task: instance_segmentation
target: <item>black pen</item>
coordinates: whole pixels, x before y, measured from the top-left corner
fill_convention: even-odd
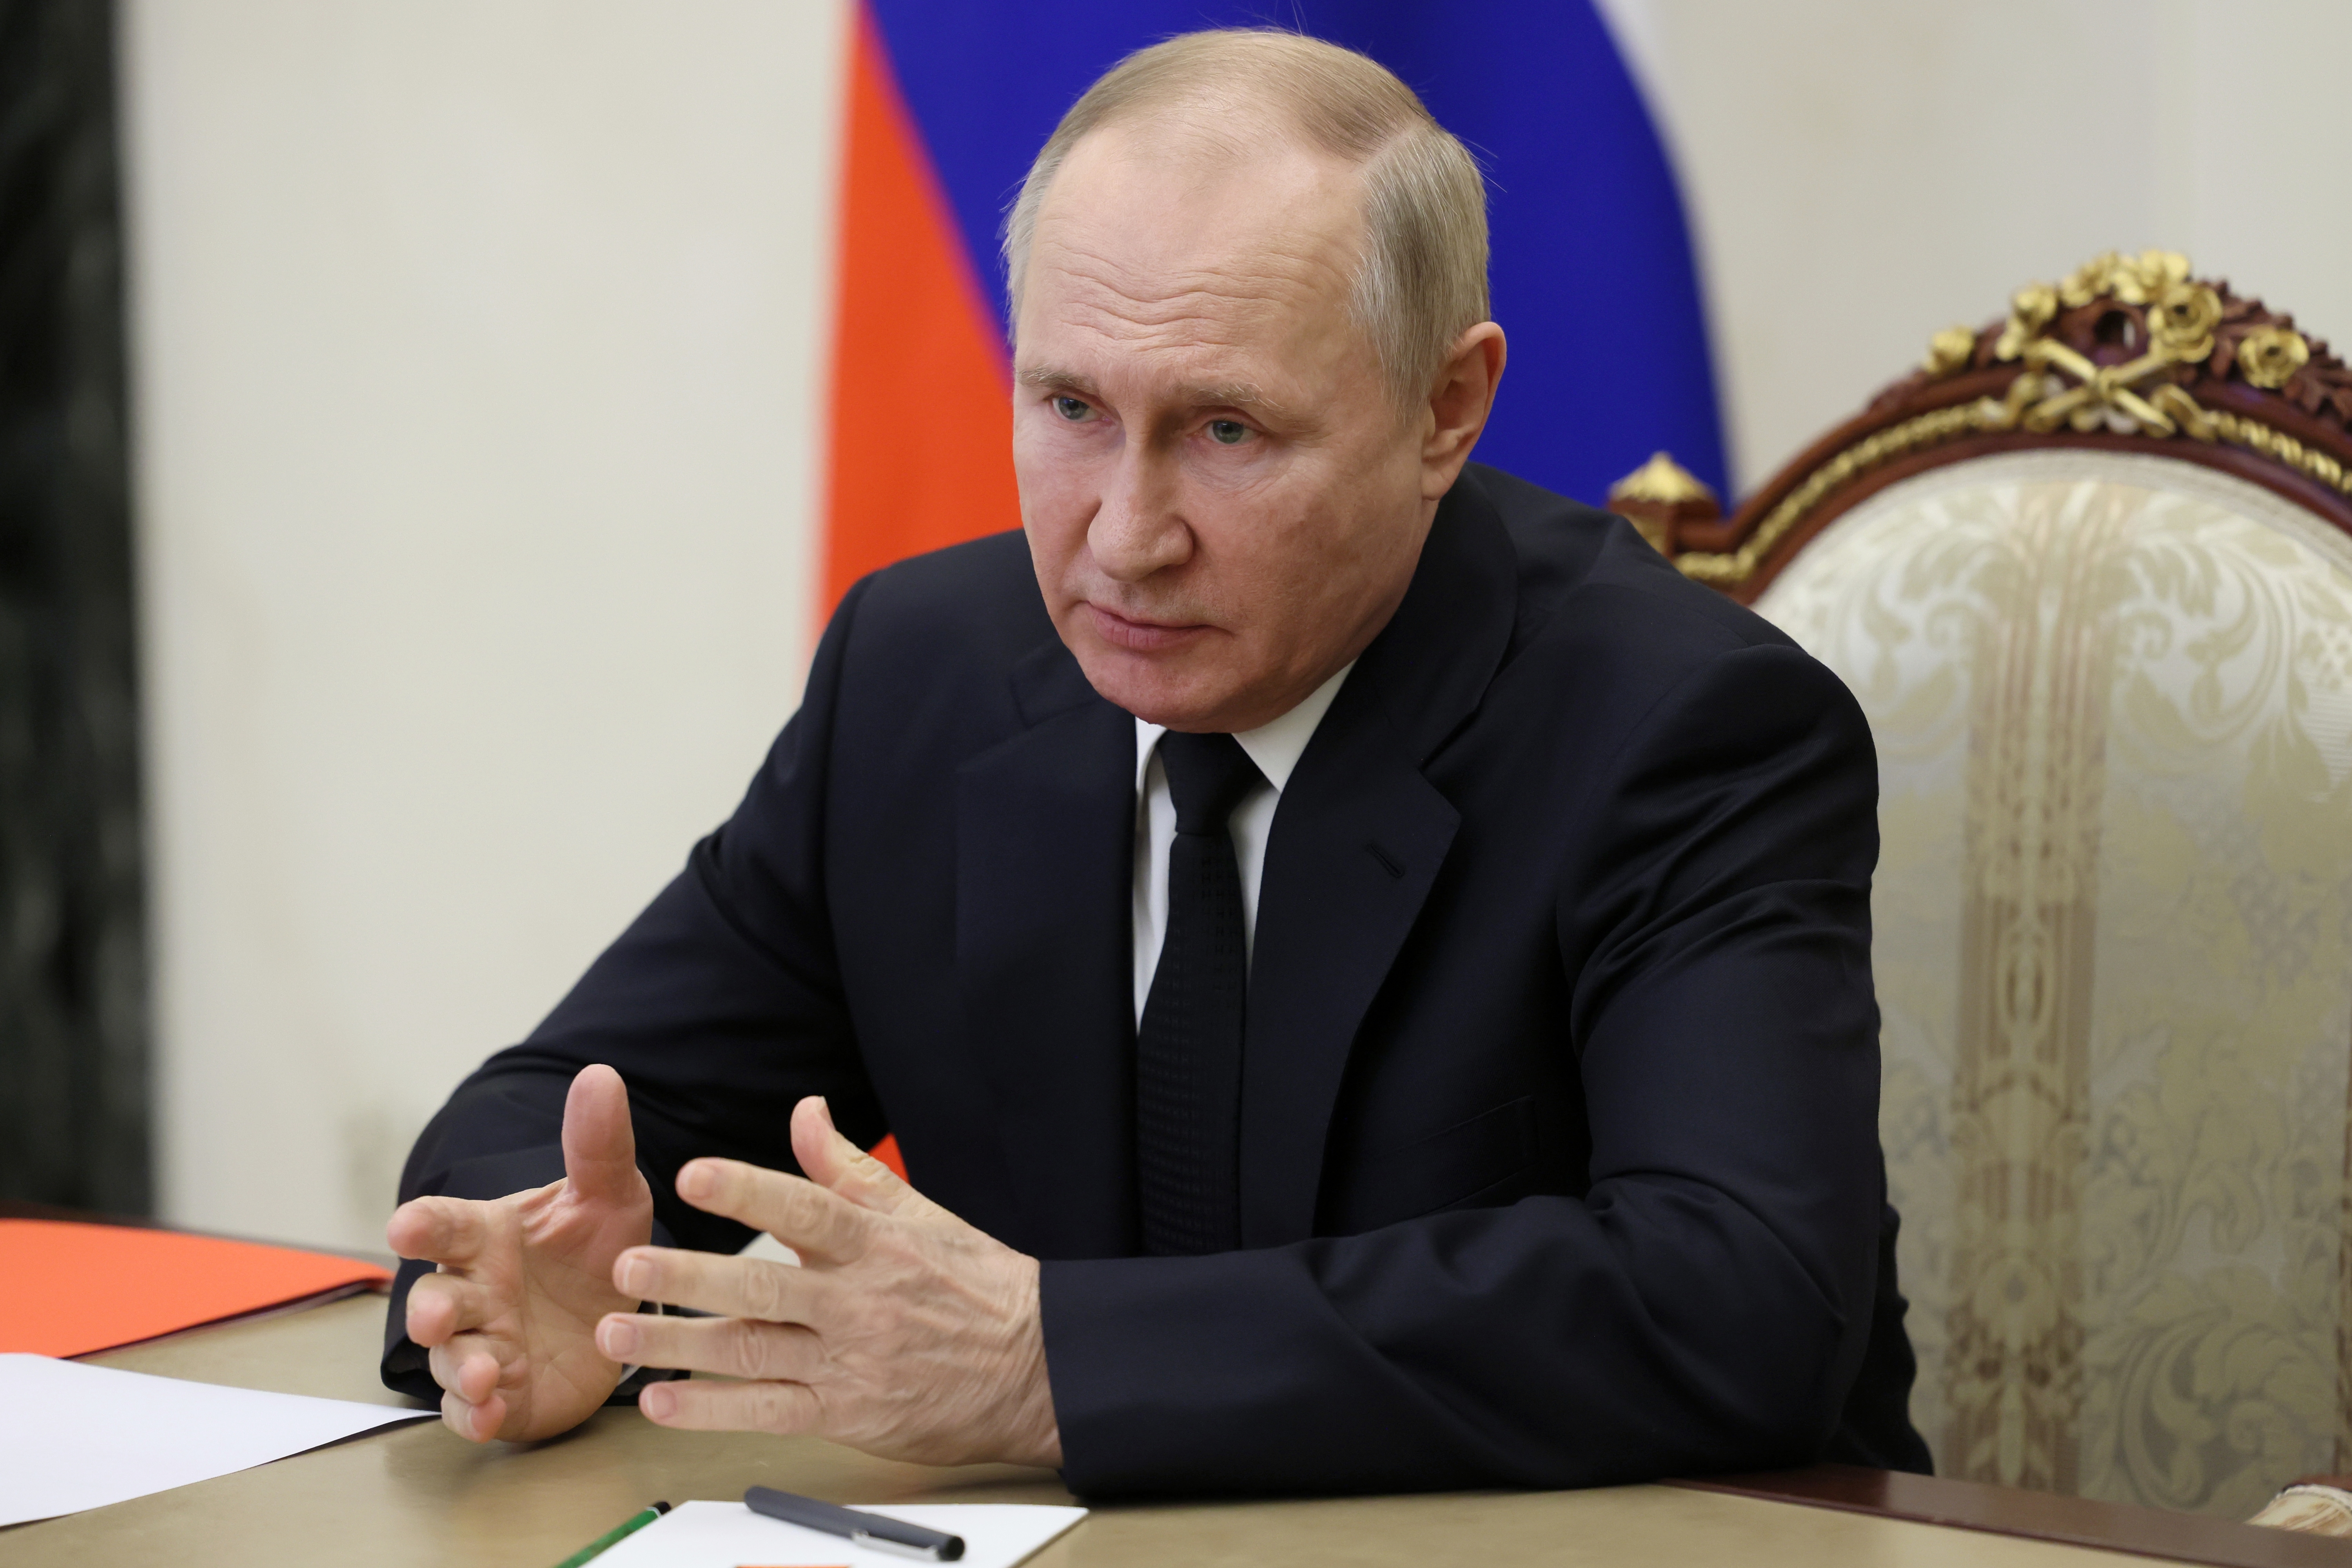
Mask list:
[[[742,1496],[745,1505],[761,1514],[852,1541],[853,1544],[935,1562],[953,1562],[962,1558],[966,1542],[960,1537],[862,1510],[845,1508],[769,1488],[753,1486]]]

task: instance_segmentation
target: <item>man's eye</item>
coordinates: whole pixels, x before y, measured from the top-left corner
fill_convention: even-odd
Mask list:
[[[1090,407],[1082,398],[1067,395],[1059,395],[1053,399],[1054,408],[1066,420],[1075,422],[1085,419],[1091,411]]]
[[[1240,444],[1250,433],[1249,427],[1240,422],[1227,419],[1210,421],[1207,429],[1213,439],[1221,444],[1229,446]]]

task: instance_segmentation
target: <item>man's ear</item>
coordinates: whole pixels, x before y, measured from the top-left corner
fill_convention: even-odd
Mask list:
[[[1488,320],[1466,330],[1456,341],[1433,385],[1423,426],[1423,494],[1424,500],[1436,501],[1450,489],[1468,458],[1490,413],[1507,359],[1506,336],[1498,324]]]

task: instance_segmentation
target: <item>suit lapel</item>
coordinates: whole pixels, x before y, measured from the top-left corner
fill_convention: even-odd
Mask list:
[[[1441,870],[1461,818],[1420,770],[1472,713],[1500,662],[1514,624],[1517,555],[1499,519],[1472,478],[1455,488],[1439,511],[1410,590],[1391,623],[1366,650],[1304,752],[1283,794],[1268,841],[1254,945],[1245,1041],[1241,1165],[1244,1245],[1277,1245],[1311,1236],[1328,1127],[1354,1040]]]
[[[1131,890],[1134,825],[1132,718],[1094,693],[1073,659],[1056,641],[1017,665],[1013,680],[1026,729],[958,770],[956,972],[965,1027],[995,1090],[997,1123],[1026,1224],[1024,1248],[1044,1258],[1113,1257],[1133,1251]]]

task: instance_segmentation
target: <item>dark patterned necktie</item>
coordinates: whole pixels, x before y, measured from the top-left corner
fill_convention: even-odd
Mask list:
[[[1149,1255],[1193,1255],[1234,1249],[1239,1245],[1238,1160],[1242,1052],[1247,967],[1241,882],[1227,819],[1262,776],[1232,735],[1167,732],[1160,740],[1160,755],[1175,805],[1177,829],[1170,849],[1164,940],[1137,1037],[1137,1155],[1142,1242]]]

